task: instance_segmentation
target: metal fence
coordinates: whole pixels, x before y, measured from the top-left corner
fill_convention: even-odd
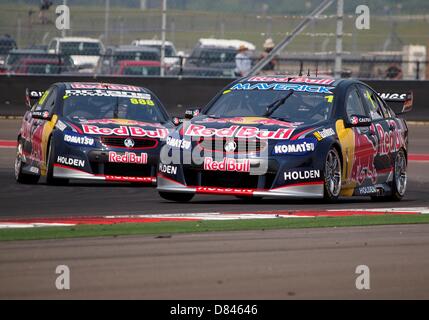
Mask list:
[[[0,60],[0,74],[26,74],[99,75],[154,77],[160,76],[160,71],[163,67],[165,76],[176,77],[209,77],[234,78],[243,75],[238,73],[237,65],[242,58],[237,58],[235,50],[214,50],[205,54],[184,56],[172,55],[165,57],[163,62],[160,61],[160,54],[158,50],[128,46],[124,48],[109,49],[105,54],[94,52],[63,54],[49,53],[42,49],[28,49],[12,50]],[[375,79],[380,80],[422,80],[429,79],[427,61],[405,61],[401,59],[351,58],[344,57],[343,62],[342,77],[347,78]],[[277,57],[259,73],[266,75],[278,74],[294,76],[300,75],[321,76],[334,76],[334,57],[299,57],[287,56]],[[246,58],[249,67],[255,64],[261,59],[261,55],[254,53]]]

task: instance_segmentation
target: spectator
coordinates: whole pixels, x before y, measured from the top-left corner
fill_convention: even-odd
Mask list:
[[[41,0],[39,16],[39,18],[42,24],[46,24],[49,22],[48,19],[48,13],[49,9],[52,5],[53,4],[52,1],[46,0]]]
[[[275,44],[271,38],[267,38],[269,39],[266,39],[263,45],[264,49],[260,57],[260,60],[264,59],[273,49],[275,46]],[[277,65],[277,57],[275,57],[265,65],[262,70],[265,71],[272,71],[274,70],[276,65]]]
[[[247,75],[250,72],[251,68],[251,60],[248,54],[248,48],[244,45],[240,45],[238,52],[235,57],[235,62],[236,66],[235,71],[235,75],[239,77],[243,77]]]

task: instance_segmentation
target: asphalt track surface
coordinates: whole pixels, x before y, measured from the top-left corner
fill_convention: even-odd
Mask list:
[[[73,239],[45,241],[0,242],[0,298],[100,298],[241,299],[331,298],[429,298],[429,225],[385,226],[361,228],[329,228],[323,229],[259,231],[179,235],[160,239],[152,236],[93,239]],[[123,184],[73,183],[69,186],[53,187],[43,184],[28,186],[15,183],[13,173],[14,149],[0,148],[0,217],[54,217],[117,214],[182,213],[198,212],[327,209],[406,207],[429,207],[429,162],[410,162],[407,196],[399,203],[375,203],[366,198],[341,199],[337,204],[325,204],[320,201],[290,201],[268,199],[256,204],[248,204],[231,197],[196,196],[191,203],[179,204],[162,200],[154,189]],[[429,126],[410,126],[410,153],[429,154]],[[70,265],[72,276],[72,289],[68,291],[55,290],[55,267],[60,264]],[[355,288],[355,267],[362,264],[371,267],[371,289],[360,291]],[[2,120],[0,124],[0,140],[14,140],[20,121]]]
[[[0,242],[0,298],[45,298],[66,299],[85,298],[174,299],[409,299],[429,299],[429,225],[412,225],[357,228],[282,230],[174,235],[170,238],[140,237],[129,237],[9,242]],[[55,266],[66,264],[70,270],[70,290],[58,291],[55,286]],[[369,269],[369,290],[356,290],[356,267],[365,264]]]

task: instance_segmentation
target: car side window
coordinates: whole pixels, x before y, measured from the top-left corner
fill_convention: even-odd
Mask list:
[[[375,99],[376,99],[378,104],[382,110],[386,118],[391,118],[395,116],[392,110],[387,106],[386,105],[383,101],[378,95],[379,94],[374,93]]]
[[[359,96],[357,89],[353,86],[347,93],[345,102],[346,104],[346,109],[347,117],[349,117],[352,115],[366,115],[366,113],[361,99]]]
[[[37,111],[42,110],[46,110],[50,112],[50,114],[55,105],[55,103],[57,95],[57,88],[54,87],[45,92],[39,100],[36,106],[35,110]]]
[[[371,90],[365,86],[359,85],[359,89],[369,111],[370,116],[372,120],[376,120],[383,119],[385,116],[383,112],[383,110],[376,98],[376,94]]]

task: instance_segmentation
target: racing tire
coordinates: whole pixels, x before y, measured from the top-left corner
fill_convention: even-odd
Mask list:
[[[159,194],[163,199],[176,202],[183,202],[181,203],[189,202],[194,196],[194,194],[190,193],[183,193],[167,192],[159,191]]]
[[[393,180],[391,184],[391,193],[387,195],[377,196],[372,196],[371,199],[375,201],[400,201],[405,194],[406,189],[407,185],[407,159],[404,150],[400,149],[397,153],[395,158],[394,169],[394,173]]]
[[[67,179],[59,178],[55,178],[53,175],[55,159],[55,151],[54,144],[52,136],[50,140],[49,140],[47,157],[47,161],[46,168],[47,166],[46,183],[49,185],[64,185],[68,184],[69,180]]]
[[[328,152],[325,159],[324,172],[324,200],[327,202],[335,202],[338,198],[340,194],[341,190],[341,161],[338,152],[335,148],[331,148]]]
[[[40,177],[40,175],[34,174],[27,174],[22,172],[23,165],[22,156],[22,152],[23,148],[22,145],[22,141],[19,141],[17,147],[17,154],[15,160],[14,168],[15,174],[15,178],[18,183],[25,184],[35,184],[39,181]]]

